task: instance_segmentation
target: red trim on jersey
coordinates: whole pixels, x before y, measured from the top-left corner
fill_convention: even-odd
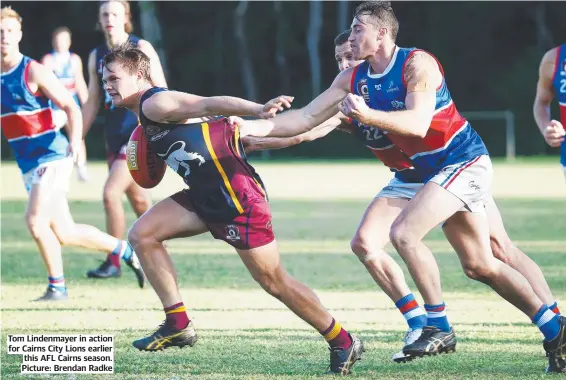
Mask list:
[[[452,178],[444,187],[446,190],[457,177],[466,169],[478,161],[481,157],[482,156],[478,156],[472,161],[467,164],[463,167],[459,169],[459,170]]]
[[[33,60],[30,60],[26,66],[24,70],[24,82],[27,90],[28,90],[30,94],[36,97],[40,95],[41,94],[38,87],[38,91],[34,92],[30,89],[29,84],[29,70]]]
[[[26,136],[28,137],[49,131],[53,129],[52,112],[51,108],[46,108],[31,115],[24,115],[12,114],[2,117],[2,128],[7,139],[9,140]]]
[[[408,60],[414,53],[418,52],[422,52],[431,56],[436,62],[442,75],[443,81],[445,76],[443,68],[438,59],[432,54],[424,50],[420,49],[415,49],[408,54],[403,64],[402,69],[402,74],[401,72],[403,84],[406,89],[407,85],[407,84],[405,80],[405,68]],[[440,84],[436,89],[437,92],[442,86],[443,82],[442,80]]]
[[[559,62],[561,51],[562,46],[561,44],[558,48],[556,55],[555,61],[555,65],[554,72],[552,78],[552,82],[554,82],[556,75],[557,71],[558,73]]]
[[[380,150],[376,150],[369,148],[373,155],[377,158],[386,166],[393,169],[400,170],[408,169],[412,167],[412,164],[406,156],[397,146],[394,145],[389,148]]]
[[[354,89],[355,79],[360,65],[355,66],[353,71],[352,72],[352,76],[350,82],[350,93],[355,94]]]

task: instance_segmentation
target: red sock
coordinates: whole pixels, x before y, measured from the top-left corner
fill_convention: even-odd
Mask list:
[[[120,255],[108,254],[108,258],[109,258],[113,266],[120,267]]]
[[[342,328],[340,324],[333,318],[331,324],[325,331],[321,333],[332,348],[339,347],[344,349],[348,349],[352,344],[352,340],[349,334],[346,330]]]
[[[165,308],[164,309],[166,316],[166,320],[168,324],[178,330],[182,330],[187,326],[190,321],[186,312],[186,309],[183,302],[181,302]]]

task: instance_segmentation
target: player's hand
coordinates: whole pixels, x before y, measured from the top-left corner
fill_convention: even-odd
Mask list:
[[[293,101],[295,97],[289,96],[279,96],[267,102],[264,106],[261,113],[258,116],[261,118],[266,119],[271,118],[275,116],[277,112],[281,112],[286,108],[290,108]]]
[[[339,110],[345,115],[361,122],[365,124],[365,118],[369,110],[369,108],[362,97],[352,94],[348,94],[338,105]]]
[[[245,122],[245,120],[239,117],[235,116],[231,116],[226,119],[228,119],[228,123],[232,125],[237,125],[235,126],[241,127]]]
[[[565,138],[566,133],[562,124],[558,121],[552,120],[549,125],[545,129],[543,135],[546,142],[552,147],[558,147],[561,145]]]
[[[67,155],[72,157],[73,158],[73,162],[76,164],[79,162],[82,157],[80,156],[82,151],[82,141],[78,140],[80,141],[70,141],[67,150]]]

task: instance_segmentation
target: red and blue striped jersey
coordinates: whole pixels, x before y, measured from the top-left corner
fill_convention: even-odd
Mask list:
[[[426,182],[436,174],[444,166],[470,160],[477,156],[487,154],[487,149],[478,134],[471,127],[467,120],[459,114],[448,90],[441,65],[437,63],[443,75],[442,82],[436,92],[436,101],[435,112],[430,126],[424,138],[402,136],[379,130],[378,135],[384,135],[409,158],[421,181]],[[371,67],[367,61],[363,62],[353,70],[350,92],[361,96],[370,108],[385,111],[397,111],[406,109],[405,102],[407,91],[404,75],[405,66],[411,55],[420,50],[415,48],[402,48],[396,47],[394,54],[389,64],[383,73],[379,74],[372,73]],[[397,172],[395,176],[399,176],[401,172]]]
[[[560,111],[560,120],[563,126],[566,128],[566,44],[562,44],[558,49],[556,57],[555,71],[553,77],[553,86],[559,103]],[[566,167],[566,139],[561,146],[561,164]]]
[[[3,132],[14,152],[16,160],[21,171],[25,173],[42,163],[64,158],[67,154],[68,140],[54,124],[49,99],[40,93],[32,93],[28,84],[29,69],[32,59],[23,55],[20,63],[11,70],[1,74],[1,116]]]

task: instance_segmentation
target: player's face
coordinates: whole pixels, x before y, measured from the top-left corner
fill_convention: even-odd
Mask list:
[[[374,54],[379,46],[379,29],[371,21],[371,16],[361,16],[356,18],[355,17],[351,26],[352,31],[349,40],[355,59],[362,60]]]
[[[125,10],[124,6],[120,3],[116,1],[110,1],[102,4],[99,9],[99,22],[104,32],[108,35],[119,35],[125,32],[125,25],[126,21]]]
[[[53,41],[53,46],[54,50],[60,52],[64,52],[69,50],[71,45],[71,38],[68,32],[61,32],[54,36]]]
[[[21,41],[22,35],[21,25],[19,21],[13,18],[5,18],[1,20],[0,28],[1,40],[0,39],[1,47],[1,52],[3,56],[19,51],[19,42]]]
[[[103,74],[102,79],[104,88],[110,96],[114,105],[121,107],[131,107],[135,105],[132,102],[132,96],[136,94],[140,86],[139,85],[138,76],[134,74],[131,74],[126,70],[117,62],[113,62],[103,68]]]
[[[349,41],[343,44],[335,47],[335,58],[338,65],[339,71],[343,71],[351,67],[353,67],[361,63],[363,61],[358,61],[354,59],[354,57]]]

